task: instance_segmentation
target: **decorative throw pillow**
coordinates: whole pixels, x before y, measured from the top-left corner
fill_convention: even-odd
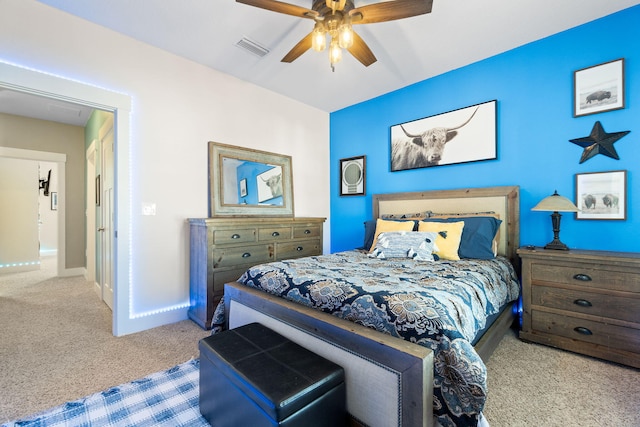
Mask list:
[[[438,250],[433,253],[441,259],[450,260],[459,260],[458,251],[464,226],[464,221],[454,222],[446,222],[420,221],[418,225],[418,231],[437,232],[436,245]]]
[[[399,232],[384,232],[379,234],[376,245],[369,256],[381,259],[398,258],[411,258],[418,261],[434,261],[433,252],[437,249],[436,244],[437,234],[432,232],[424,232],[403,231]]]
[[[415,225],[415,221],[401,221],[389,220],[377,219],[374,237],[371,246],[366,248],[370,253],[376,245],[378,235],[383,232],[398,231],[413,231]]]
[[[458,251],[459,258],[491,259],[495,257],[496,251],[494,246],[499,229],[501,222],[497,215],[485,216],[478,216],[474,215],[468,217],[454,216],[456,217],[433,218],[429,218],[429,221],[438,222],[445,222],[449,223],[463,221],[464,223],[460,245]]]

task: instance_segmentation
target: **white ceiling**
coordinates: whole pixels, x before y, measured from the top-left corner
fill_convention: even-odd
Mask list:
[[[240,4],[232,0],[38,0],[41,2],[144,42],[328,112],[332,112],[500,53],[638,4],[640,0],[434,0],[431,14],[388,22],[353,26],[364,40],[379,60],[366,68],[346,52],[332,73],[326,52],[318,53],[310,50],[290,64],[280,62],[281,58],[313,28],[313,21]],[[235,46],[244,36],[271,51],[261,58]],[[311,8],[312,0],[285,0],[290,4]],[[379,2],[375,0],[353,0],[356,7]]]
[[[51,121],[84,127],[93,109],[89,107],[36,95],[24,93],[0,87],[0,113],[4,113]]]

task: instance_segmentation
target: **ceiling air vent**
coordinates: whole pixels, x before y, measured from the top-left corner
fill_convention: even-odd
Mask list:
[[[268,49],[253,41],[245,37],[244,36],[241,40],[236,43],[236,46],[241,48],[259,57],[263,57],[270,52]]]

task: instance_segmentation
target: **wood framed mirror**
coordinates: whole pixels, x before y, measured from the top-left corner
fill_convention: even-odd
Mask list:
[[[223,144],[209,141],[209,217],[226,216],[293,216],[292,160],[290,156]]]

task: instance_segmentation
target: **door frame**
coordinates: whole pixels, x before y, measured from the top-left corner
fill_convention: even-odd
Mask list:
[[[114,215],[113,200],[104,193],[108,183],[107,176],[113,181],[114,197],[115,200],[115,182],[114,178],[115,166],[113,153],[110,154],[112,164],[107,166],[107,149],[105,141],[109,136],[112,151],[115,150],[114,120],[113,115],[110,115],[101,126],[99,130],[98,135],[100,154],[100,166],[99,170],[100,181],[95,186],[99,194],[100,205],[98,209],[98,224],[102,231],[96,233],[96,241],[98,242],[99,254],[99,267],[100,271],[99,284],[101,298],[109,308],[113,310],[113,289],[115,273],[113,244],[115,240],[114,234],[117,229],[112,221]]]
[[[130,173],[130,118],[132,101],[130,96],[48,73],[42,72],[0,61],[0,87],[45,97],[88,106],[93,108],[113,112],[114,118],[115,157],[114,163],[115,175],[115,188],[114,217],[117,236],[115,240],[114,274],[114,304],[112,330],[114,335],[118,336],[144,329],[145,324],[138,324],[136,316],[132,313],[130,300],[131,290],[130,276],[131,266],[131,238]],[[59,206],[64,204],[64,199],[59,199]]]

